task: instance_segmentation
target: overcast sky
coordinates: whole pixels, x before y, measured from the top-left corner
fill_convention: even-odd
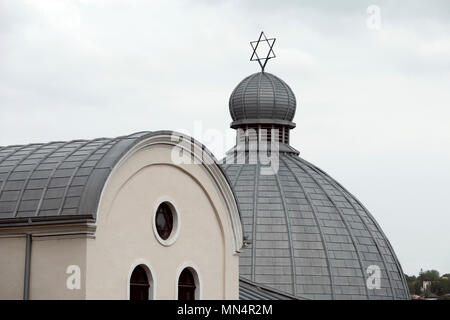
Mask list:
[[[417,274],[421,268],[450,273],[450,1],[205,1],[94,1],[43,1],[0,0],[0,145],[20,144],[129,134],[137,131],[168,129],[187,132],[205,144],[220,158],[233,143],[234,132],[229,126],[228,98],[234,87],[246,76],[259,70],[257,62],[249,62],[251,51],[249,41],[256,40],[261,30],[277,40],[274,48],[277,58],[270,61],[265,69],[285,80],[295,92],[298,104],[291,144],[301,152],[301,156],[317,165],[339,181],[367,206],[387,234],[406,273]],[[367,9],[371,4],[380,8],[381,26],[367,24]]]

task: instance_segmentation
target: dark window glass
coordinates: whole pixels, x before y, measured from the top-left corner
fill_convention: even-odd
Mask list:
[[[149,300],[149,288],[150,286],[148,280],[147,274],[143,267],[137,266],[133,271],[130,281],[130,300]]]
[[[167,203],[161,203],[157,210],[155,222],[156,223],[156,227],[158,234],[163,240],[167,240],[169,237],[172,231],[173,227],[173,215],[171,209]]]
[[[195,300],[195,292],[196,288],[193,274],[192,273],[188,268],[185,268],[180,275],[178,285],[178,300]]]

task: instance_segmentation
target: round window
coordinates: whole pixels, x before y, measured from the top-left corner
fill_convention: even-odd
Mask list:
[[[178,232],[179,223],[179,219],[177,211],[172,203],[167,201],[164,201],[159,204],[154,214],[153,226],[154,232],[156,237],[160,243],[166,246],[171,245],[176,239]]]
[[[157,210],[155,219],[156,227],[158,234],[163,240],[167,240],[171,234],[173,229],[173,214],[171,209],[167,203],[163,202],[159,206]]]

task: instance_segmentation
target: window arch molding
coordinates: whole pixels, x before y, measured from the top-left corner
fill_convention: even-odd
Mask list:
[[[164,246],[171,246],[177,239],[179,235],[181,224],[181,216],[179,208],[174,200],[171,197],[165,196],[159,198],[155,203],[153,210],[152,218],[151,222],[154,235],[158,242]],[[157,229],[156,224],[156,216],[158,212],[158,209],[163,202],[167,204],[171,210],[173,215],[173,227],[170,236],[166,239],[161,238]]]
[[[127,282],[126,286],[127,294],[126,296],[127,300],[130,300],[130,282],[132,274],[136,267],[140,266],[145,270],[150,287],[149,288],[149,300],[155,300],[156,298],[156,293],[157,283],[154,271],[150,264],[149,264],[147,260],[143,259],[138,259],[130,266],[127,277]]]
[[[195,300],[202,300],[203,298],[203,283],[201,274],[197,265],[192,262],[188,261],[179,266],[177,272],[175,280],[175,297],[174,295],[175,300],[178,300],[178,290],[179,280],[180,276],[184,269],[186,269],[186,268],[190,270],[193,276],[196,288],[195,293]]]

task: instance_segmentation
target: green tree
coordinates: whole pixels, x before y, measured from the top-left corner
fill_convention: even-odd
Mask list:
[[[433,281],[432,282],[430,288],[430,292],[431,292],[436,295],[440,296],[445,294],[445,287],[444,289],[445,283],[442,282],[446,280],[439,279],[441,280]]]
[[[421,269],[418,277],[414,275],[410,276],[405,273],[405,278],[407,282],[409,291],[411,295],[423,295],[427,296],[433,294],[438,296],[442,296],[446,294],[450,294],[450,274],[444,274],[441,278],[438,270],[428,270],[424,271]],[[431,284],[428,289],[424,292],[422,291],[423,281],[431,281]],[[446,276],[446,279],[442,278]]]
[[[419,295],[421,294],[420,290],[421,286],[421,282],[415,275],[411,276],[409,276],[406,274],[405,273],[405,278],[407,282],[409,291],[411,295]]]
[[[422,278],[422,281],[436,281],[440,279],[440,276],[438,271],[436,270],[428,270],[426,271],[421,273],[420,277]]]

